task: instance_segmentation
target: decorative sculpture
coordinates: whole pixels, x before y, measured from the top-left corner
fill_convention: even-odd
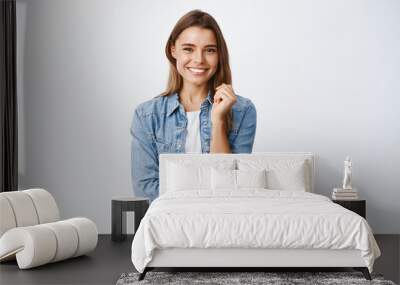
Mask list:
[[[344,174],[343,185],[343,189],[348,190],[352,190],[352,164],[350,156],[347,156],[345,161],[344,162]]]

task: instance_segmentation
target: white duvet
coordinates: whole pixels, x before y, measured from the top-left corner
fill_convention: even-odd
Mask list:
[[[275,248],[330,249],[359,249],[367,267],[371,273],[374,261],[381,254],[368,223],[360,216],[334,203],[324,196],[305,192],[258,189],[239,190],[241,191],[212,193],[193,191],[172,192],[165,194],[154,201],[149,208],[136,233],[132,245],[132,261],[137,271],[142,272],[148,263],[152,260],[154,249],[175,248]]]

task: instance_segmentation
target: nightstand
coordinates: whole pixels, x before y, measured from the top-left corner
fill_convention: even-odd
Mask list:
[[[357,199],[359,200],[332,200],[333,202],[338,204],[347,209],[352,211],[356,213],[364,218],[366,218],[366,200],[361,200]]]
[[[126,211],[133,211],[135,216],[135,234],[140,223],[146,212],[149,206],[149,199],[145,198],[135,197],[118,196],[112,198],[112,233],[111,235],[112,241],[122,241],[126,239]]]

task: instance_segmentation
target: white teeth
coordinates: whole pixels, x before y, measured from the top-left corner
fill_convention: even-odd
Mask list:
[[[189,70],[195,73],[203,73],[207,70],[205,69],[191,68],[188,68]]]

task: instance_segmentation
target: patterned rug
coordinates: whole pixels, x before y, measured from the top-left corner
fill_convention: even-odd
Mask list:
[[[243,284],[266,284],[270,285],[319,284],[339,285],[356,284],[364,284],[395,285],[393,281],[385,280],[381,274],[371,274],[373,280],[369,281],[365,279],[361,272],[161,272],[149,271],[142,281],[138,281],[139,273],[123,273],[115,285],[154,284],[160,285],[169,284],[175,285],[194,284],[211,284],[215,285],[220,284],[224,285]]]

